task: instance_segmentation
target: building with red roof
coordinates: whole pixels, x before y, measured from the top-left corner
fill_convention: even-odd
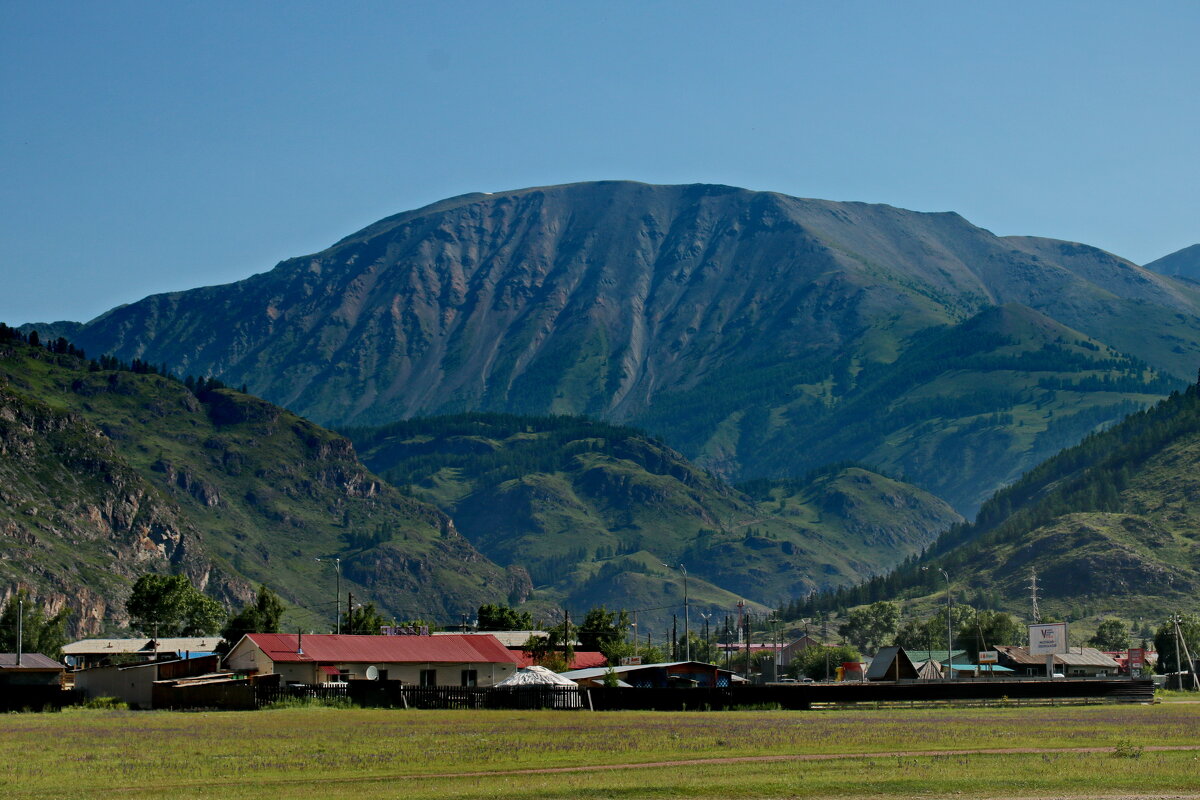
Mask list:
[[[568,669],[572,670],[606,666],[608,662],[606,657],[601,651],[574,651]],[[526,668],[538,663],[532,654],[524,651],[514,651],[513,655],[519,668]]]
[[[517,668],[517,657],[493,637],[484,635],[393,636],[317,634],[272,634],[252,633],[244,636],[231,650],[225,662],[227,669],[254,675],[278,673],[283,681],[309,684],[369,678],[373,675],[383,680],[397,680],[411,684],[433,686],[491,686],[514,674]]]

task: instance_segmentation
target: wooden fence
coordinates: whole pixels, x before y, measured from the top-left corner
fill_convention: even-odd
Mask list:
[[[83,693],[77,690],[65,690],[57,686],[19,685],[0,686],[0,712],[27,711],[39,711],[47,709],[58,710],[66,706],[77,705],[84,701]]]
[[[1138,702],[1152,702],[1154,687],[1150,680],[1106,679],[1058,679],[1050,680],[938,681],[735,686],[718,688],[642,688],[541,686],[503,687],[421,687],[393,681],[352,681],[343,684],[287,685],[265,681],[234,681],[193,685],[155,686],[155,708],[257,709],[291,697],[320,701],[341,700],[357,706],[422,709],[557,709],[694,711],[752,709],[769,707],[795,710],[866,703],[878,705],[955,703]]]

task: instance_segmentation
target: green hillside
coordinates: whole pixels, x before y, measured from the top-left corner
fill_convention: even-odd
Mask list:
[[[791,614],[800,617],[882,599],[916,598],[945,589],[938,569],[947,570],[959,595],[984,606],[1028,613],[1030,575],[1038,575],[1041,613],[1077,620],[1111,614],[1132,620],[1158,618],[1167,613],[1200,610],[1200,408],[1200,388],[1193,386],[1049,459],[983,505],[975,524],[955,526],[942,536],[923,561],[905,564],[889,575],[793,605]]]
[[[832,461],[851,460],[909,479],[971,517],[985,498],[1064,446],[1168,394],[1200,358],[1200,284],[1155,273],[1093,246],[1033,237],[998,237],[953,213],[919,213],[885,205],[817,200],[715,185],[657,186],[625,181],[604,181],[464,195],[383,219],[317,253],[294,258],[236,283],[156,295],[110,310],[70,335],[87,349],[167,364],[173,371],[218,377],[327,425],[379,425],[410,417],[467,412],[584,415],[648,430],[704,468],[731,481],[803,475]]]
[[[69,605],[76,613],[75,631],[87,634],[122,622],[129,585],[142,572],[182,571],[207,593],[231,606],[247,601],[259,581],[272,586],[292,607],[290,622],[320,629],[333,623],[334,571],[315,557],[341,557],[344,589],[402,618],[455,616],[482,603],[524,598],[529,580],[519,569],[507,572],[489,561],[457,533],[450,519],[433,507],[401,494],[363,468],[347,440],[262,400],[203,382],[191,388],[139,362],[127,367],[107,358],[89,362],[62,339],[50,348],[25,344],[9,328],[0,333],[0,595],[26,584],[49,606]]]
[[[795,483],[758,482],[743,493],[696,467],[675,451],[633,429],[576,417],[523,417],[490,413],[414,419],[380,428],[346,430],[370,468],[415,497],[435,504],[452,517],[465,537],[496,563],[527,568],[540,597],[582,608],[595,604],[648,609],[676,604],[682,599],[681,572],[664,564],[683,564],[690,576],[689,589],[695,605],[729,609],[740,597],[766,604],[876,575],[923,549],[959,517],[945,503],[913,487],[860,468],[846,467]]]

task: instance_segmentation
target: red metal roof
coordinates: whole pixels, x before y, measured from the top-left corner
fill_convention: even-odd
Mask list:
[[[580,669],[607,666],[607,657],[598,651],[576,651],[568,669]],[[518,667],[525,668],[538,663],[525,651],[510,651]]]
[[[297,653],[297,635],[252,633],[245,635],[274,662],[364,663],[515,663],[515,656],[491,635],[398,636],[314,634],[301,636],[300,643],[304,653]]]

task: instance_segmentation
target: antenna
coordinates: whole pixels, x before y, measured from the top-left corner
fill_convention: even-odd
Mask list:
[[[375,665],[371,665],[366,668],[365,673],[365,677],[369,680],[375,681],[379,679],[379,670]]]
[[[1040,614],[1037,597],[1038,589],[1036,571],[1032,566],[1030,569],[1031,580],[1030,585],[1032,609],[1032,620],[1034,624],[1040,624]]]

